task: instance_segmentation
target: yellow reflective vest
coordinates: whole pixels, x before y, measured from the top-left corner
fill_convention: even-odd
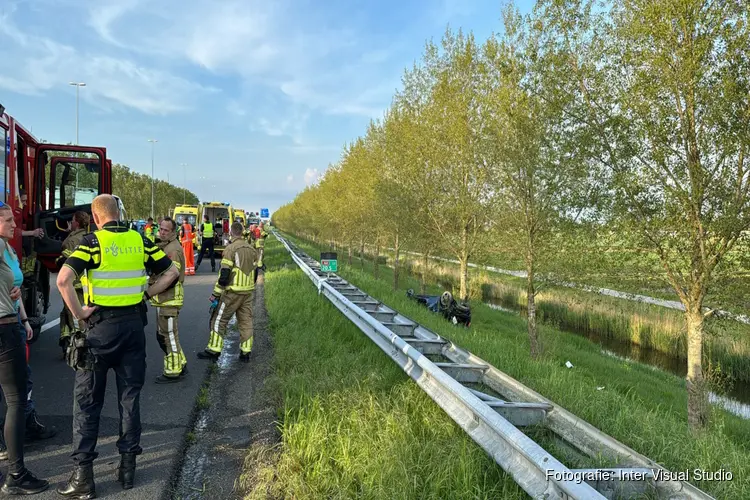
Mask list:
[[[136,305],[142,301],[146,290],[148,278],[146,273],[143,237],[137,231],[114,232],[104,229],[93,232],[99,243],[101,255],[98,268],[86,272],[86,283],[88,287],[88,302],[95,305],[109,307],[120,307]]]

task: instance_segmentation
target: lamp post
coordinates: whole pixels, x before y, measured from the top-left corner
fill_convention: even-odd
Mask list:
[[[152,162],[151,183],[151,218],[153,218],[155,214],[154,213],[154,155],[155,143],[159,141],[155,139],[148,139],[147,141],[151,143],[152,147],[151,164]]]
[[[79,145],[79,93],[80,87],[86,86],[86,83],[82,82],[70,82],[69,85],[76,87],[76,143],[74,144]]]
[[[182,163],[180,164],[183,168],[184,179],[183,194],[183,204],[186,204],[186,193],[187,189],[186,184],[186,171],[187,163]]]

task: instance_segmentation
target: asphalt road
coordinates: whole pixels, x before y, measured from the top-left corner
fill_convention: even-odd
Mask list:
[[[155,314],[152,308],[149,314],[149,324],[146,328],[147,344],[147,379],[141,395],[141,414],[143,429],[141,445],[145,452],[138,458],[134,489],[124,491],[114,478],[114,469],[119,459],[115,444],[118,437],[119,418],[114,375],[110,370],[106,398],[101,420],[98,447],[99,457],[95,462],[95,479],[98,496],[116,499],[161,498],[171,483],[176,458],[181,458],[183,439],[188,428],[198,391],[206,376],[209,362],[196,359],[196,353],[205,347],[208,337],[208,301],[216,276],[207,265],[198,274],[186,277],[185,302],[179,321],[180,342],[188,360],[189,372],[180,383],[157,385],[153,381],[162,371],[163,355],[155,338]],[[32,368],[33,396],[39,417],[44,425],[57,427],[58,435],[48,440],[26,445],[26,465],[37,475],[50,481],[50,489],[34,498],[62,498],[54,491],[59,483],[67,480],[72,469],[70,457],[72,438],[73,372],[61,358],[61,351],[57,344],[59,336],[59,313],[63,302],[53,282],[51,304],[41,336],[31,347],[30,363]],[[5,473],[7,464],[0,462],[0,467]]]

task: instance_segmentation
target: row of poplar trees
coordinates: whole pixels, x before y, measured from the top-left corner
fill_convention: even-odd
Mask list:
[[[149,217],[151,212],[151,179],[149,175],[137,173],[124,165],[114,164],[112,170],[113,192],[122,199],[129,218],[134,219],[145,219]],[[156,179],[154,185],[154,203],[155,217],[169,215],[171,209],[184,202],[188,204],[198,204],[198,197],[190,191],[161,180]]]
[[[468,298],[469,262],[519,262],[527,270],[528,330],[532,358],[540,354],[534,299],[541,278],[583,276],[587,273],[617,279],[617,272],[653,279],[674,290],[684,306],[688,344],[688,423],[694,431],[706,425],[708,410],[702,351],[706,321],[714,313],[705,306],[707,296],[718,302],[720,292],[747,290],[746,231],[750,226],[750,166],[745,162],[750,144],[750,34],[747,1],[736,0],[538,0],[531,13],[523,16],[512,4],[503,6],[503,33],[479,43],[471,34],[447,30],[440,44],[427,43],[421,61],[406,71],[384,119],[371,122],[364,135],[346,146],[339,162],[330,166],[321,180],[274,213],[274,225],[304,237],[360,248],[365,244],[396,249],[396,264],[402,249],[454,257],[460,264],[460,296]]]

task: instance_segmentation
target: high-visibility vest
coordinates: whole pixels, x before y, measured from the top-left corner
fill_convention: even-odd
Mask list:
[[[155,241],[155,226],[152,224],[146,224],[144,228],[144,232],[147,238],[149,238],[152,242]]]
[[[181,242],[185,243],[190,242],[192,242],[194,238],[191,225],[188,223],[186,223],[182,225],[183,231],[183,236]]]
[[[204,222],[203,225],[203,237],[206,238],[213,238],[214,236],[214,228],[212,223],[208,222]]]
[[[94,232],[99,243],[100,253],[100,263],[98,268],[87,271],[86,280],[88,287],[88,300],[90,304],[108,307],[119,307],[137,305],[143,300],[147,285],[148,279],[145,266],[143,238],[136,231],[116,232],[103,229]]]

